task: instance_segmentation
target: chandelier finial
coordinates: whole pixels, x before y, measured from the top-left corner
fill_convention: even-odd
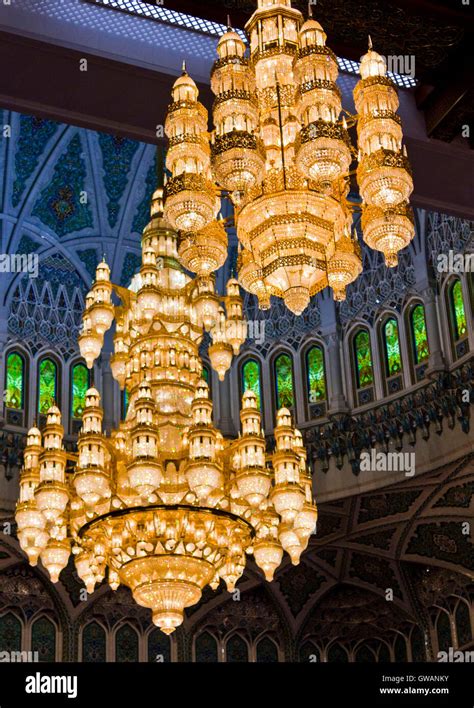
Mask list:
[[[373,46],[371,37],[372,36],[368,35],[368,49],[371,50],[372,50]]]
[[[183,60],[182,65],[182,75],[186,75],[187,73],[186,64],[186,60]]]
[[[227,28],[229,31],[232,30],[232,27],[231,23],[230,14],[228,14],[227,17]]]
[[[313,17],[312,4],[311,0],[309,0],[308,3],[308,14],[309,18],[311,18]]]

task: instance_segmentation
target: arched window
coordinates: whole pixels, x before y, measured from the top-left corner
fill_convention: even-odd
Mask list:
[[[438,651],[448,651],[450,646],[452,646],[452,639],[450,622],[448,614],[444,611],[440,611],[436,625],[436,629],[438,642]]]
[[[465,336],[467,332],[467,324],[461,281],[456,279],[450,288],[449,295],[451,313],[451,317],[453,333],[453,337],[456,342]]]
[[[129,395],[128,391],[125,387],[121,392],[121,397],[120,395],[121,403],[121,419],[125,421],[127,413],[129,402]]]
[[[299,658],[300,662],[305,662],[316,663],[320,661],[321,657],[319,649],[310,641],[308,639],[301,647],[299,651]]]
[[[56,402],[57,394],[57,365],[51,358],[43,358],[39,365],[38,390],[38,412],[41,414],[46,414],[49,408]]]
[[[261,411],[261,371],[259,362],[250,358],[242,365],[242,391],[244,392],[250,390],[256,395],[258,407]]]
[[[215,637],[205,630],[195,640],[195,662],[214,663],[218,662],[218,646]]]
[[[22,626],[20,621],[13,613],[9,612],[0,617],[0,643],[1,651],[21,651],[22,635]]]
[[[372,650],[368,646],[364,645],[357,650],[355,657],[355,662],[366,663],[375,662],[376,660],[375,656]]]
[[[394,657],[396,662],[407,662],[407,647],[406,642],[404,637],[398,634],[394,645]]]
[[[426,657],[425,646],[424,640],[422,632],[418,626],[415,626],[411,634],[410,642],[411,640],[412,661],[419,662],[426,661]]]
[[[256,649],[256,656],[257,662],[268,663],[278,662],[278,649],[274,641],[267,637],[263,637],[258,643]]]
[[[398,324],[395,318],[389,318],[385,323],[383,327],[383,337],[385,360],[385,368],[386,376],[389,377],[394,376],[401,373],[402,369],[402,363],[398,330]]]
[[[337,643],[338,644],[332,644],[327,653],[327,662],[333,662],[346,663],[350,660],[346,651],[341,645]]]
[[[104,628],[94,620],[85,626],[82,633],[82,661],[89,663],[99,663],[106,662],[106,634]]]
[[[38,657],[39,661],[50,662],[54,662],[56,657],[56,628],[52,621],[45,617],[41,617],[33,623],[31,633],[31,648],[33,652],[38,652]]]
[[[284,407],[291,408],[294,404],[293,375],[293,367],[291,357],[287,354],[280,354],[275,360],[274,366],[275,370],[276,392],[276,397],[277,409]]]
[[[163,633],[160,629],[156,628],[148,634],[148,662],[171,662],[171,647],[170,638]]]
[[[226,642],[226,661],[229,663],[237,663],[248,662],[248,646],[244,639],[238,635],[234,635]]]
[[[324,356],[321,347],[317,346],[312,346],[306,353],[306,365],[307,383],[308,399],[310,404],[318,403],[325,400],[327,396],[326,389],[326,384],[324,360]]]
[[[89,372],[86,366],[82,363],[78,363],[72,367],[71,386],[71,417],[78,419],[82,418],[85,404],[86,393],[89,387]]]
[[[360,330],[354,338],[354,345],[355,367],[357,388],[364,388],[373,385],[374,381],[373,373],[372,358],[369,333],[365,330]]]
[[[425,314],[423,305],[417,304],[412,310],[410,316],[410,321],[414,361],[415,365],[421,364],[429,358],[429,348],[426,325]]]
[[[381,643],[378,652],[378,662],[388,662],[386,663],[391,662],[389,649],[385,643]]]
[[[138,641],[138,635],[134,628],[128,624],[124,624],[117,630],[115,637],[115,660],[120,663],[125,662],[138,662],[139,658]]]
[[[24,406],[25,370],[25,362],[23,356],[16,352],[11,352],[7,358],[6,368],[5,403],[8,408],[19,410],[23,410]]]
[[[456,631],[457,632],[458,646],[461,647],[469,643],[472,639],[471,630],[471,624],[468,606],[464,601],[460,601],[457,607],[455,615]]]

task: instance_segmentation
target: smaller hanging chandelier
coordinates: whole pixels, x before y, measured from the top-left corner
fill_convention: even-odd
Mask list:
[[[237,280],[228,279],[225,297],[217,295],[208,263],[221,260],[224,231],[220,222],[212,222],[217,242],[210,249],[205,239],[192,240],[185,232],[180,239],[163,216],[163,192],[159,188],[153,196],[151,219],[142,236],[142,266],[128,289],[111,284],[108,264],[100,262],[94,283],[87,296],[79,345],[90,369],[101,350],[105,333],[115,319],[114,352],[111,358],[112,375],[130,396],[126,418],[107,436],[103,429],[103,413],[99,393],[93,385],[87,392],[76,454],[64,451],[60,409],[53,405],[48,411],[43,432],[34,427],[28,431],[16,513],[19,543],[33,565],[40,561],[56,583],[72,552],[77,572],[90,594],[105,578],[114,591],[122,584],[129,587],[137,604],[151,609],[153,622],[168,634],[183,622],[185,608],[197,604],[206,585],[216,590],[222,581],[230,592],[245,570],[246,556],[251,554],[269,582],[282,561],[285,550],[296,565],[316,527],[317,511],[301,433],[293,427],[289,410],[278,410],[275,432],[275,450],[269,453],[255,393],[247,390],[242,397],[241,432],[236,440],[225,439],[213,422],[208,383],[203,379],[199,347],[206,329],[210,334],[209,358],[221,381],[246,337],[246,324]],[[184,259],[194,263],[199,275],[192,279],[178,261],[179,248]],[[112,303],[112,292],[121,300],[120,306]]]
[[[242,38],[229,27],[217,44],[217,58],[211,72],[211,88],[215,96],[212,113],[215,129],[209,137],[207,126],[207,111],[198,99],[198,89],[185,70],[175,83],[164,130],[170,140],[166,166],[172,175],[166,186],[165,216],[175,228],[186,231],[182,251],[184,264],[197,274],[191,256],[202,243],[206,227],[206,249],[218,251],[221,237],[213,225],[219,208],[219,187],[233,202],[238,237],[241,247],[238,263],[240,284],[249,292],[257,296],[260,308],[268,309],[271,295],[281,297],[292,312],[301,315],[313,295],[329,285],[338,301],[344,299],[347,286],[362,272],[360,249],[351,233],[354,210],[362,210],[363,237],[368,246],[383,253],[387,267],[397,265],[397,253],[408,245],[414,234],[413,214],[408,202],[413,186],[410,167],[404,146],[395,85],[386,75],[385,60],[370,47],[360,62],[361,79],[353,90],[357,116],[342,109],[336,56],[326,45],[326,33],[311,16],[305,21],[289,0],[258,0],[258,7],[245,27],[249,38],[249,54]],[[350,176],[357,175],[363,205],[349,200]],[[358,153],[352,145],[348,130],[357,124]],[[219,259],[208,256],[207,267],[212,268]],[[350,171],[355,160],[358,168]]]

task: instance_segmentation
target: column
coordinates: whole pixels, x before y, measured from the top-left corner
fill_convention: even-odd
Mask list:
[[[427,372],[429,374],[445,369],[445,367],[438,315],[437,307],[436,292],[433,286],[423,289],[422,294],[425,310],[426,325],[430,352],[429,365]]]
[[[232,416],[231,395],[230,372],[228,371],[225,376],[224,382],[218,381],[219,409],[220,414],[219,417],[218,428],[224,436],[235,436],[235,428]]]
[[[333,415],[347,412],[348,406],[344,393],[343,380],[340,352],[340,339],[338,330],[337,329],[325,335],[324,339],[327,345],[327,355],[329,372],[328,393],[329,391],[328,410],[328,414]]]
[[[102,379],[102,391],[101,402],[104,413],[104,419],[103,423],[104,431],[109,432],[116,424],[114,413],[114,391],[116,387],[115,381],[112,375],[110,364],[110,358],[112,351],[112,335],[110,330],[105,334],[104,345],[100,358],[100,367]]]

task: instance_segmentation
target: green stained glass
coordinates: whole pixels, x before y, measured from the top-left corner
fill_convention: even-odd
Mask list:
[[[125,624],[120,627],[115,636],[115,659],[117,663],[128,662],[138,662],[139,658],[138,641],[138,636],[136,631],[128,624]]]
[[[57,383],[57,367],[53,360],[46,358],[41,361],[39,367],[39,388],[38,409],[41,414],[46,414],[48,410],[56,401]]]
[[[247,360],[242,369],[243,391],[251,390],[256,395],[258,408],[261,409],[261,399],[260,366],[258,362],[254,360]]]
[[[125,387],[122,393],[122,418],[124,421],[126,417],[129,404],[129,393],[128,391]]]
[[[55,661],[56,647],[56,629],[53,623],[45,617],[42,617],[35,621],[32,627],[32,632],[31,645],[32,651],[37,651],[38,655],[39,661],[50,662]]]
[[[17,353],[12,353],[8,355],[7,362],[6,387],[6,398],[5,403],[8,408],[17,409],[23,409],[24,391],[24,359]]]
[[[362,329],[356,336],[354,341],[354,345],[356,364],[356,369],[357,383],[358,389],[373,385],[373,372],[369,333]]]
[[[280,354],[275,361],[276,386],[277,402],[277,408],[279,409],[283,407],[292,407],[294,404],[293,379],[292,364],[291,358],[286,354]]]
[[[207,368],[208,367],[203,366],[201,375],[204,380],[209,384],[209,372]]]
[[[451,292],[451,298],[453,317],[454,331],[455,339],[456,341],[462,338],[467,332],[467,326],[465,310],[462,292],[461,282],[457,280],[452,287]]]
[[[86,394],[89,386],[89,375],[87,367],[83,364],[77,364],[73,367],[72,374],[72,416],[79,419],[81,418],[84,410]]]
[[[387,376],[393,376],[400,373],[402,369],[402,364],[398,331],[398,326],[397,322],[394,318],[390,318],[385,324],[383,329],[385,349],[386,369]]]
[[[104,629],[96,622],[94,621],[86,625],[84,628],[82,636],[82,661],[85,662],[98,663],[106,661],[106,637]]]
[[[323,353],[320,347],[312,347],[307,353],[307,374],[309,403],[316,403],[326,399],[326,385]]]
[[[415,363],[418,364],[429,358],[429,349],[425,317],[424,308],[420,303],[413,308],[411,315],[411,324],[414,349]]]

